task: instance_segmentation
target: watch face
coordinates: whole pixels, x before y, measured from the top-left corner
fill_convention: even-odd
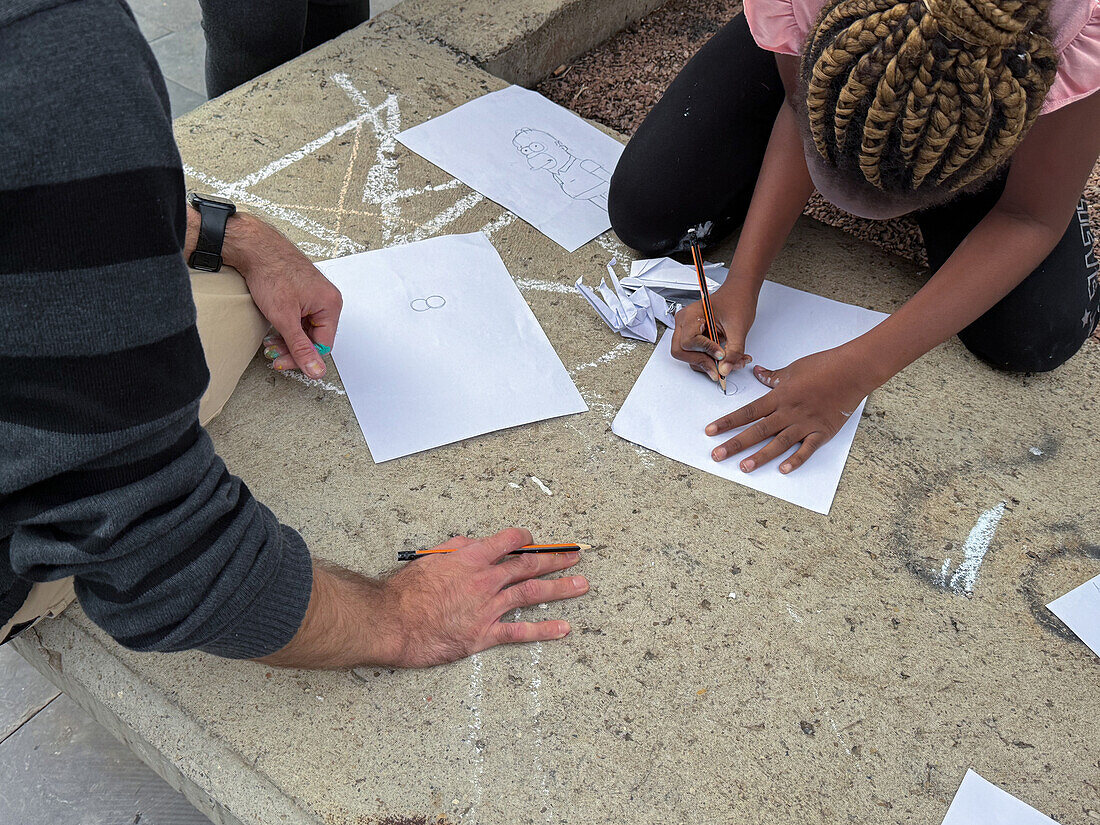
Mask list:
[[[188,197],[190,204],[196,208],[203,204],[228,209],[235,212],[235,204],[230,200],[216,196],[191,192]]]

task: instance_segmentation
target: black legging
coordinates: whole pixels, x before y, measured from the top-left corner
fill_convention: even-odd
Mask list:
[[[717,33],[687,64],[640,126],[623,153],[610,183],[609,212],[613,228],[623,242],[649,256],[665,255],[682,249],[688,228],[711,221],[710,243],[722,239],[744,221],[784,91],[773,54],[757,46],[742,15]],[[1056,368],[1075,354],[1096,326],[1100,311],[1097,263],[1087,211],[1083,201],[1062,238],[1043,263],[1005,298],[958,335],[967,348],[997,369],[1019,371],[1046,371]],[[932,271],[936,271],[995,204],[1004,188],[1003,176],[976,194],[966,195],[917,215]]]
[[[265,72],[278,66],[369,19],[369,0],[200,0],[207,47],[205,71],[208,97],[215,97]]]

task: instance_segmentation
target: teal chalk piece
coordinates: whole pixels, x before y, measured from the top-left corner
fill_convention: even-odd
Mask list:
[[[316,343],[314,345],[315,348],[321,356],[326,356],[330,353],[332,348],[328,346]]]

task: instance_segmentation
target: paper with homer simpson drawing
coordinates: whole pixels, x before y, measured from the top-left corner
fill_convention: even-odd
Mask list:
[[[607,212],[607,198],[611,176],[624,146],[574,114],[534,92],[514,85],[475,99],[447,113],[398,134],[398,141],[472,188],[516,214],[571,252],[611,227]]]
[[[471,437],[545,419],[586,411],[587,407],[541,327],[491,243],[480,233],[438,237],[412,244],[361,253],[316,264],[341,291],[345,300],[332,355],[374,461],[378,463]]]
[[[860,403],[837,434],[799,468],[785,476],[777,468],[797,447],[750,473],[741,472],[739,462],[762,448],[763,442],[718,463],[710,456],[713,449],[737,434],[737,430],[712,437],[703,431],[707,424],[765,395],[770,389],[758,381],[751,371],[754,364],[777,370],[802,357],[843,344],[876,326],[887,315],[767,281],[760,292],[756,319],[746,341],[746,352],[755,359],[750,365],[727,376],[727,396],[707,377],[671,356],[672,329],[664,335],[613,422],[612,431],[623,438],[701,470],[823,514],[828,514],[866,401]]]

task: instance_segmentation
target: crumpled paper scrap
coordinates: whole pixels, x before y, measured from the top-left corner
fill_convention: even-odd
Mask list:
[[[598,289],[599,297],[596,291],[582,283],[582,278],[577,279],[575,287],[610,328],[624,337],[655,343],[657,339],[657,321],[670,328],[674,326],[674,316],[678,305],[670,306],[669,302],[648,287],[642,286],[630,294],[624,289],[614,271],[615,259],[606,266],[612,286],[607,285],[606,279],[602,279]]]

